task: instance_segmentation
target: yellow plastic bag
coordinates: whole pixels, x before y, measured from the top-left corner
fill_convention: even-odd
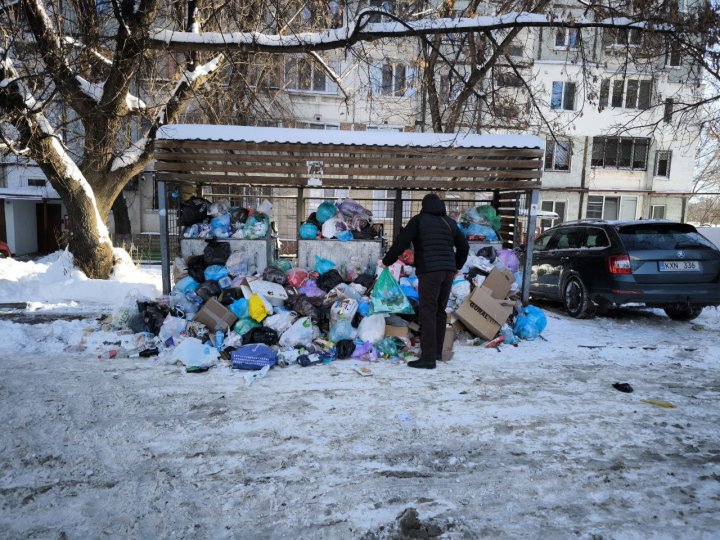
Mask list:
[[[272,307],[269,302],[258,294],[252,294],[248,304],[248,309],[250,317],[257,322],[263,321],[266,317],[272,313]]]

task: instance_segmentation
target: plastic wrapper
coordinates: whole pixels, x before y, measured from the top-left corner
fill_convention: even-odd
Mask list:
[[[292,268],[287,273],[287,281],[288,285],[298,289],[304,286],[308,279],[308,272],[301,268]]]
[[[233,276],[243,276],[247,275],[248,271],[248,263],[239,252],[234,252],[229,255],[225,265],[228,270],[228,273]]]
[[[354,338],[356,331],[348,320],[341,320],[336,323],[332,325],[328,334],[328,339],[334,342],[337,342],[343,340],[349,340]]]
[[[197,290],[199,283],[190,276],[186,276],[174,284],[174,290],[184,293]]]
[[[187,367],[191,366],[196,367],[210,367],[216,364],[219,354],[217,350],[208,343],[204,344],[198,339],[189,337],[185,339],[171,351],[164,359],[170,363],[175,363],[180,362]]]
[[[238,319],[233,327],[233,331],[240,336],[242,336],[254,328],[255,328],[261,325],[255,321],[248,316]]]
[[[289,329],[297,317],[297,313],[290,311],[285,311],[269,316],[263,321],[263,325],[274,330],[279,334],[282,334]]]
[[[359,302],[361,295],[359,291],[351,285],[341,283],[329,291],[324,300],[325,302],[331,304],[339,300],[348,299],[353,299]],[[363,289],[362,287],[358,287],[358,289]]]
[[[244,228],[245,239],[263,239],[267,237],[269,229],[269,221],[267,217],[257,215],[253,215],[247,219]]]
[[[518,338],[526,340],[534,340],[540,335],[545,328],[547,323],[547,319],[543,311],[535,306],[530,305],[520,309],[514,325],[513,332]]]
[[[227,307],[238,319],[241,319],[248,316],[248,300],[244,298],[239,299],[235,300]]]
[[[340,321],[352,321],[358,310],[359,304],[357,300],[345,298],[346,299],[339,300],[333,303],[330,312],[330,324],[333,325]]]
[[[183,318],[175,317],[168,315],[163,323],[158,335],[162,341],[166,341],[169,337],[178,337],[186,330],[187,321]]]
[[[336,233],[336,238],[341,241],[345,242],[350,241],[354,239],[354,237],[351,231],[347,230],[343,231],[341,231]]]
[[[358,330],[358,337],[362,340],[371,343],[375,343],[383,339],[385,332],[385,317],[381,314],[374,314],[364,318],[360,323]]]
[[[209,207],[208,213],[214,217],[218,217],[225,214],[229,213],[230,206],[227,200],[225,199],[212,203]]]
[[[314,280],[308,279],[305,284],[299,290],[300,293],[308,297],[317,297],[321,298],[325,296],[325,292],[317,286]]]
[[[386,267],[381,273],[376,282],[371,295],[373,309],[373,313],[414,313],[413,309],[398,283]]]
[[[301,239],[316,239],[318,235],[319,230],[317,226],[311,223],[305,223],[300,226],[299,234]]]
[[[308,347],[312,345],[313,333],[312,323],[309,317],[303,317],[294,322],[289,329],[282,334],[279,341],[279,345],[282,347],[290,347],[303,346]]]
[[[470,294],[471,290],[471,285],[462,275],[455,278],[452,284],[450,298],[448,304],[448,306],[454,309],[460,306]]]
[[[514,273],[518,271],[520,266],[520,262],[514,251],[510,249],[501,249],[497,254],[496,264],[498,260],[502,262],[507,269]]]
[[[375,343],[375,347],[378,352],[385,357],[388,358],[396,357],[398,353],[398,348],[396,342],[391,338],[384,338]]]
[[[315,260],[314,270],[321,275],[335,268],[335,263],[328,259],[322,258],[316,255]]]

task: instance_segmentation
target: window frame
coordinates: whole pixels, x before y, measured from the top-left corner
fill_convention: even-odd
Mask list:
[[[678,43],[672,40],[668,40],[668,43],[666,44],[665,61],[665,68],[677,69],[682,67],[682,50]]]
[[[568,139],[558,139],[557,143],[552,139],[546,139],[544,162],[544,170],[549,171],[571,173],[573,147],[572,140]],[[566,146],[567,160],[567,168],[557,168],[557,151],[558,145]],[[550,168],[548,166],[548,149],[552,147],[551,162]]]
[[[557,111],[564,111],[568,112],[575,111],[576,101],[576,83],[569,81],[552,81],[550,105],[551,109]],[[555,106],[557,94],[556,89],[559,87],[556,85],[561,85],[558,106]],[[568,103],[568,99],[571,95],[572,101],[571,108],[567,108]],[[571,87],[572,91],[569,91]]]
[[[577,28],[557,28],[555,35],[554,49],[558,51],[576,51],[579,49],[580,33]],[[558,38],[562,31],[562,44],[558,44]],[[574,39],[571,41],[571,35],[574,35]]]
[[[593,138],[593,145],[591,157],[591,168],[627,170],[636,171],[647,171],[649,154],[650,139],[641,137],[614,137],[598,136]],[[644,147],[644,164],[641,166],[636,166],[637,149]],[[629,165],[622,165],[624,158],[622,151],[627,148],[627,142],[631,143],[629,158]],[[597,164],[599,145],[602,145],[602,164]],[[612,144],[610,154],[608,152],[609,143]],[[609,165],[608,162],[609,158],[613,158]]]
[[[565,222],[566,218],[567,207],[568,205],[566,200],[545,200],[541,202],[541,210],[555,212],[558,216],[558,218],[544,217],[540,217],[540,226],[543,231],[550,228]],[[562,212],[557,212],[557,206],[562,204]],[[550,208],[546,208],[549,204]]]
[[[653,176],[656,178],[664,178],[668,179],[670,178],[672,162],[672,150],[656,150],[654,163]],[[663,157],[667,162],[665,166],[665,174],[659,174],[659,168],[660,162]]]
[[[652,205],[651,203],[650,208],[650,215],[649,219],[665,219],[667,205]],[[659,217],[655,215],[656,211],[656,209],[662,209],[662,215],[663,216]]]
[[[384,60],[384,61],[371,63],[370,68],[370,89],[372,97],[394,98],[413,97],[416,92],[417,70],[416,66],[408,63],[390,61]],[[402,84],[400,84],[399,74],[402,73]],[[386,78],[389,72],[390,78]]]
[[[314,61],[304,58],[298,58],[291,55],[287,55],[283,64],[283,73],[282,79],[284,83],[284,90],[290,93],[300,93],[330,95],[338,95],[338,86],[332,78]],[[341,67],[341,61],[337,60],[333,60],[323,59],[328,66],[336,72],[339,72]],[[308,88],[302,88],[304,78],[301,72],[301,62],[303,66],[309,65],[310,72],[306,75],[308,83]],[[315,86],[321,75],[323,78],[323,89],[316,89]],[[296,70],[295,74],[292,73]]]

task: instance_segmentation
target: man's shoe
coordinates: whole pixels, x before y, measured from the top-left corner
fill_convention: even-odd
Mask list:
[[[407,367],[422,369],[436,369],[436,361],[431,361],[418,360],[414,361],[407,362]]]

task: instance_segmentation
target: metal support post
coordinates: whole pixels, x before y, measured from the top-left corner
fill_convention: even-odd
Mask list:
[[[534,248],[535,234],[539,197],[539,190],[534,188],[531,192],[530,203],[528,210],[528,214],[526,236],[527,240],[525,254],[525,260],[523,270],[522,297],[522,302],[524,306],[528,305],[529,299],[531,271],[532,271],[532,259]]]
[[[163,294],[169,294],[171,289],[170,272],[169,238],[168,233],[167,195],[167,189],[165,181],[161,181],[157,180],[157,175],[154,173],[155,180],[157,185],[158,201],[159,210],[158,214],[159,218],[160,244]]]
[[[393,241],[399,234],[402,227],[403,215],[403,209],[402,190],[396,188],[395,192],[395,196],[393,204]]]

